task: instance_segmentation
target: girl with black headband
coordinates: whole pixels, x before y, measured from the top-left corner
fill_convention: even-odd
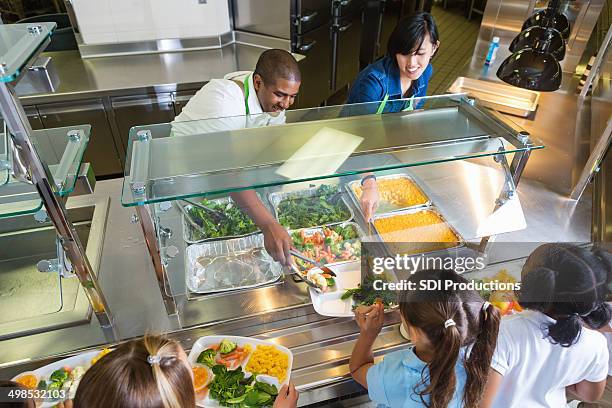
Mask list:
[[[527,311],[502,319],[496,350],[492,362],[484,400],[481,407],[518,408],[557,408],[566,406],[566,391],[585,401],[596,401],[602,396],[608,373],[608,351],[605,337],[596,331],[608,325],[611,317],[610,307],[605,303],[612,266],[612,257],[607,251],[586,249],[569,244],[546,244],[537,248],[528,258],[522,270],[522,283],[518,302]]]

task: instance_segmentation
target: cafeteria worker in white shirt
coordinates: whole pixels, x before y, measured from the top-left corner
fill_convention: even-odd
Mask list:
[[[289,52],[278,49],[270,49],[262,53],[253,72],[247,71],[229,73],[222,79],[213,79],[201,88],[190,100],[172,124],[172,136],[232,130],[248,127],[257,127],[284,123],[285,119],[284,111],[293,104],[301,85],[301,75],[297,62]],[[233,199],[253,220],[263,233],[266,251],[278,262],[287,265],[292,261],[288,251],[292,244],[290,236],[263,204],[254,190],[248,190],[231,194]]]

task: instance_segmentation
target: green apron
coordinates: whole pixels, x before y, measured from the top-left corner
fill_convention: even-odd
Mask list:
[[[376,114],[382,114],[389,98],[389,94],[386,94],[384,98],[380,104],[377,110]],[[409,111],[414,110],[414,106],[413,105],[414,99],[410,97],[408,106],[405,108],[401,110],[404,111]]]
[[[245,105],[245,108],[246,116],[249,116],[250,114],[248,102],[249,94],[249,78],[253,75],[251,74],[250,74],[245,78],[244,83]]]

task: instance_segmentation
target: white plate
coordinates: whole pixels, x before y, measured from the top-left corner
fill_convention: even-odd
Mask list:
[[[355,289],[361,282],[361,261],[354,261],[332,266],[328,265],[336,275],[335,280],[336,284],[333,291],[322,293],[318,293],[310,287],[309,290],[313,306],[317,313],[324,316],[339,317],[347,317],[354,316],[353,310],[353,302],[352,297],[345,300],[340,299],[347,289]],[[314,269],[310,271],[315,271],[318,269]]]
[[[50,375],[55,371],[66,366],[70,367],[72,369],[77,366],[82,366],[87,370],[91,365],[91,360],[103,350],[95,350],[64,359],[42,367],[31,372],[38,376],[39,380],[48,380]],[[47,408],[51,407],[64,400],[60,399],[52,402],[45,402],[37,407],[41,408]],[[25,373],[21,373],[12,378],[13,381]],[[74,395],[68,395],[66,399],[74,398]]]
[[[226,339],[236,343],[240,348],[247,344],[251,344],[254,352],[257,345],[262,345],[273,346],[289,356],[286,378],[281,384],[276,377],[265,375],[258,375],[257,380],[274,385],[280,389],[281,386],[289,383],[292,368],[293,356],[290,350],[285,347],[275,344],[271,342],[247,337],[233,336],[206,336],[200,338],[194,343],[188,356],[188,360],[191,365],[197,364],[196,361],[199,354],[213,344],[217,344]],[[203,400],[196,400],[196,405],[202,407],[218,407],[222,406],[208,395]],[[246,374],[252,374],[244,369],[251,357],[248,357],[240,364]]]

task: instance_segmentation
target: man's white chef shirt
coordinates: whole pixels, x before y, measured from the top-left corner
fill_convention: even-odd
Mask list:
[[[191,99],[172,123],[172,132],[174,136],[180,135],[204,133],[253,127],[265,126],[285,123],[285,117],[284,112],[276,113],[264,113],[258,99],[253,82],[253,76],[251,71],[240,71],[227,74],[223,79],[213,79],[201,88]],[[250,115],[246,117],[245,93],[235,81],[243,83],[247,77],[249,93],[247,101]]]

